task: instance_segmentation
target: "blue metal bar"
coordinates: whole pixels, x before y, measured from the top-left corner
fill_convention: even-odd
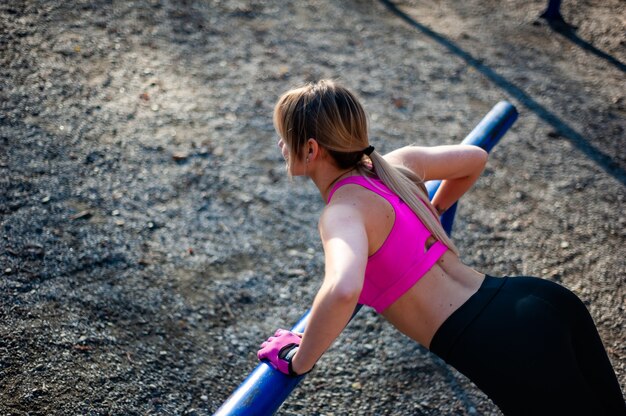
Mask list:
[[[265,362],[261,362],[237,389],[217,411],[213,416],[248,416],[252,415],[265,416],[274,414],[296,386],[305,376],[289,377],[274,369]],[[461,143],[479,146],[489,152],[515,121],[518,114],[514,106],[504,101],[499,103],[491,110]],[[442,224],[447,233],[450,235],[457,205],[455,204],[441,216]],[[303,333],[309,318],[310,309],[300,319],[290,330]],[[426,185],[431,199],[435,194],[442,181],[429,181]],[[362,305],[358,305],[352,317],[359,311]]]

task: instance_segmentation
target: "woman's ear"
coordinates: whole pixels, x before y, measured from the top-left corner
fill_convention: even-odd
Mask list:
[[[316,159],[320,155],[321,147],[320,147],[318,142],[314,138],[310,138],[307,140],[306,149],[306,159],[309,163],[310,162]]]

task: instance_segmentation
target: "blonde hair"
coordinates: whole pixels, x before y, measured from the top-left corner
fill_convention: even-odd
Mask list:
[[[412,210],[436,239],[441,242],[458,255],[457,248],[443,229],[438,219],[438,214],[430,202],[423,180],[413,171],[403,166],[390,165],[379,152],[374,151],[368,156],[363,153],[369,145],[367,119],[365,112],[355,95],[345,88],[329,80],[322,80],[289,91],[282,95],[275,106],[273,118],[275,129],[289,148],[291,155],[300,158],[304,157],[303,149],[308,139],[313,138],[327,151],[340,169],[354,168],[365,177],[377,176],[388,188],[402,199]]]

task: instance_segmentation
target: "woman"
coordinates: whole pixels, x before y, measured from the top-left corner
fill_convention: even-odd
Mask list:
[[[540,414],[625,414],[626,410],[620,387],[591,317],[583,303],[572,293],[558,284],[534,277],[491,277],[473,269],[460,261],[458,250],[442,229],[438,217],[464,194],[479,177],[487,161],[487,152],[473,146],[405,147],[382,156],[369,145],[365,112],[352,92],[330,81],[322,81],[286,92],[275,106],[274,123],[280,138],[279,145],[291,176],[308,176],[316,185],[327,204],[318,223],[325,255],[325,278],[313,304],[308,324],[303,336],[282,329],[262,344],[258,356],[286,374],[297,375],[307,373],[348,323],[357,303],[371,306],[402,332],[429,349],[468,377],[492,399],[505,414],[535,415]],[[430,203],[422,183],[431,179],[443,179],[442,185]]]

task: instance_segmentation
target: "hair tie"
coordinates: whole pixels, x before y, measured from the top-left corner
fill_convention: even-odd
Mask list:
[[[375,147],[371,145],[369,146],[363,150],[363,153],[368,156],[370,156],[375,149]]]

